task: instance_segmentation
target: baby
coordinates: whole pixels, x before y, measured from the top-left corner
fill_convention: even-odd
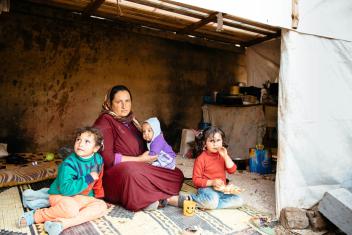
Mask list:
[[[176,163],[176,158],[175,160],[176,155],[169,144],[165,140],[161,131],[160,122],[156,117],[152,117],[145,121],[142,125],[143,139],[147,141],[147,145],[149,152],[149,156],[154,157],[152,156],[157,156],[157,160],[152,163],[152,165],[169,169],[175,169]]]

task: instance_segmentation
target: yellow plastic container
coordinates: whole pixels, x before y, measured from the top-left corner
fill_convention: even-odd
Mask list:
[[[186,216],[191,216],[195,215],[196,203],[195,201],[191,200],[185,200],[183,204],[183,215]]]

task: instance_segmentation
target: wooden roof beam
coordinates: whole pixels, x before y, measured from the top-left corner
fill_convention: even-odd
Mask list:
[[[233,44],[231,45],[240,44],[240,46],[243,42],[243,40],[237,40],[231,37],[221,37],[218,35],[213,35],[196,31],[192,32],[192,36],[180,34],[176,34],[179,29],[171,26],[161,25],[157,23],[148,21],[144,21],[140,19],[134,18],[130,18],[129,19],[130,15],[124,14],[123,16],[119,16],[114,19],[118,21],[126,23],[131,23],[140,27],[146,27],[150,28],[154,30],[154,37],[156,33],[156,31],[159,31],[165,33],[171,33],[171,35],[173,35],[185,36],[185,38],[190,38],[194,41],[196,41],[196,39],[192,39],[194,38],[203,39],[221,43],[226,44]],[[181,38],[183,37],[179,37],[177,38]],[[237,51],[238,47],[236,47]],[[170,39],[171,36],[168,38]]]
[[[133,2],[138,4],[156,8],[157,9],[159,9],[175,13],[186,16],[192,17],[197,19],[201,19],[208,14],[195,13],[195,12],[185,8],[180,8],[172,7],[170,4],[166,3],[161,3],[144,0],[124,0],[126,1]]]
[[[242,23],[260,28],[272,31],[276,31],[278,29],[275,27],[271,26],[261,23],[250,20],[244,18],[238,17],[232,15],[226,14],[226,18]],[[189,9],[197,11],[204,13],[208,13],[212,11],[203,8],[188,4],[178,2],[175,0],[159,0],[163,2],[172,4]],[[225,15],[223,12],[223,16],[225,17]]]
[[[180,34],[187,34],[215,20],[217,16],[218,12],[214,12],[210,14],[209,15],[209,16],[184,28],[178,31],[177,33]]]
[[[167,39],[194,44],[200,46],[217,49],[229,51],[236,53],[244,53],[244,48],[242,47],[238,47],[234,44],[226,43],[215,41],[209,40],[205,38],[200,38],[192,36],[180,34],[176,34],[172,32],[148,29],[143,27],[134,27],[132,31],[133,32],[157,37]]]
[[[281,35],[281,31],[277,31],[275,34],[266,36],[265,37],[257,38],[253,40],[249,41],[243,43],[242,46],[247,47],[252,46],[271,39],[279,37]]]
[[[232,22],[226,21],[224,20],[223,24],[234,28],[255,33],[258,33],[264,35],[270,35],[275,34],[273,31],[269,32],[269,31],[258,28],[256,28],[253,26],[241,24],[242,23]]]
[[[86,17],[88,17],[92,15],[105,1],[106,0],[94,0],[96,1],[91,1],[86,7],[83,11],[82,15]]]

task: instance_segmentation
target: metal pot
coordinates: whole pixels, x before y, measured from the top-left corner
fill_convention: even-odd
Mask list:
[[[247,158],[234,158],[233,160],[237,167],[237,170],[246,170],[249,165],[249,159]]]

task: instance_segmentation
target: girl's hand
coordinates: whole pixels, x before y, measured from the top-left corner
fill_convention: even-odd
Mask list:
[[[219,189],[225,186],[224,182],[220,179],[214,179],[216,180],[212,180],[212,186],[215,188]]]
[[[221,157],[226,158],[224,157],[228,157],[228,153],[226,148],[224,147],[220,147],[218,150],[219,153]]]
[[[232,184],[228,184],[225,188],[223,192],[225,193],[223,194],[232,194],[237,195],[244,191],[244,190]]]

